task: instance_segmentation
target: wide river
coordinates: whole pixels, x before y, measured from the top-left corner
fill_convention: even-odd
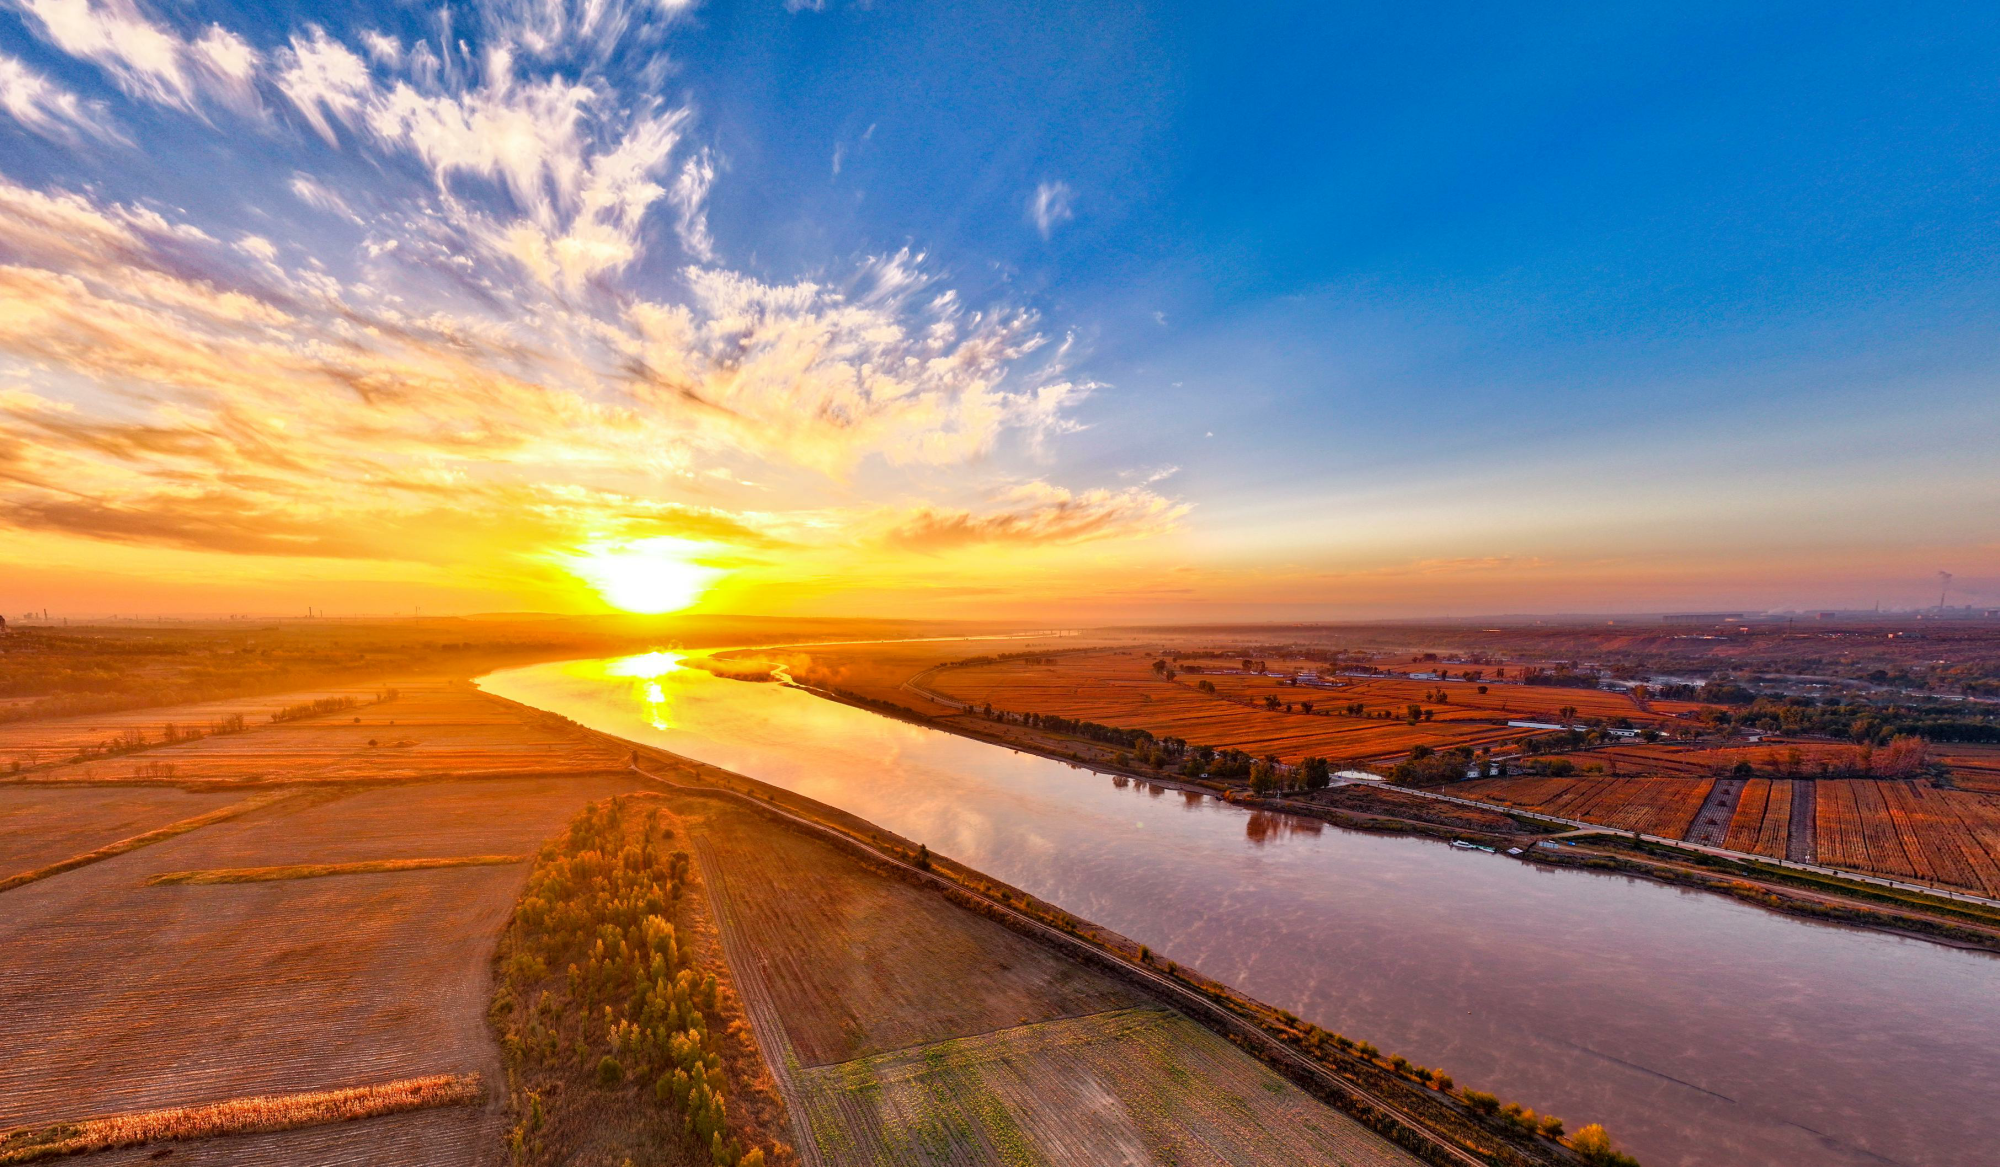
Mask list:
[[[1107,926],[1302,1017],[1570,1121],[1601,1121],[1649,1167],[1739,1165],[1970,1167],[2000,1163],[2000,958],[1857,929],[1801,921],[1717,897],[1615,875],[1554,870],[1427,840],[1366,834],[1233,807],[1208,797],[1120,779],[876,715],[779,684],[735,682],[652,655],[511,669],[481,679],[482,688],[600,730],[733,770],[842,808]]]

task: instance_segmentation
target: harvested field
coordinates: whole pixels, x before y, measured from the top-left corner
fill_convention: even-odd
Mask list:
[[[1811,782],[1817,797],[1814,820],[1820,862],[1889,876],[1960,887],[1990,895],[2000,894],[2000,798],[1972,792],[1937,788],[1923,782],[1856,779]]]
[[[170,788],[85,788],[59,789],[13,785],[0,787],[0,880],[241,801],[241,792],[192,793]]]
[[[440,681],[405,682],[395,700],[293,721],[249,723],[249,732],[209,736],[193,742],[149,748],[139,753],[66,764],[34,773],[39,780],[98,782],[169,782],[190,787],[206,783],[402,781],[429,778],[586,773],[621,768],[625,759],[615,751],[575,738],[553,723],[508,708],[463,683]],[[274,699],[280,706],[297,703],[301,694]]]
[[[1960,744],[1952,743],[1931,746],[1932,758],[1948,767],[1954,785],[1964,790],[1988,794],[2000,795],[2000,745]]]
[[[1964,790],[1939,788],[1926,781],[1879,779],[1698,779],[1587,777],[1485,779],[1450,786],[1451,793],[1524,809],[1794,861],[1818,863],[1869,874],[1941,885],[1988,895],[2000,895],[2000,797]]]
[[[1500,778],[1475,780],[1446,787],[1448,793],[1607,826],[1672,838],[1684,837],[1711,790],[1709,779],[1653,778],[1616,778],[1587,776],[1559,778]]]
[[[723,805],[682,806],[706,874],[712,861],[711,893],[725,904],[724,928],[737,927],[747,950],[758,954],[759,974],[801,1064],[820,1065],[1009,1026],[1132,1006],[1134,993],[933,894],[865,867],[829,844],[775,827],[749,811]]]
[[[297,797],[282,791],[270,791],[232,802],[193,817],[176,821],[48,864],[0,879],[0,892],[103,861],[210,826],[249,815],[279,803],[298,801]]]
[[[799,1123],[804,1161],[821,1164],[912,1164],[1297,1163],[1413,1164],[1415,1160],[1272,1075],[1246,1054],[1130,989],[1051,953],[999,925],[833,847],[739,807],[703,799],[675,798],[674,805],[693,835],[739,987]]]
[[[0,768],[13,761],[27,766],[65,761],[80,751],[107,748],[123,749],[135,744],[156,747],[166,736],[166,727],[175,726],[175,732],[197,731],[205,734],[238,717],[248,727],[268,724],[271,716],[289,706],[327,698],[351,697],[358,702],[372,702],[384,690],[370,687],[335,687],[272,695],[238,698],[46,719],[0,723]]]
[[[631,774],[601,773],[364,786],[329,783],[258,793],[187,793],[162,786],[11,785],[0,792],[8,814],[59,822],[81,844],[118,831],[138,807],[161,818],[174,805],[228,809],[249,800],[269,804],[0,894],[0,1125],[45,1124],[263,1095],[332,1090],[437,1074],[499,1073],[487,1023],[489,954],[525,876],[525,864],[462,866],[468,858],[508,861],[533,851],[584,803],[635,787]],[[484,1163],[501,1155],[498,1110],[468,1109],[373,1118],[337,1127],[226,1137],[175,1150],[195,1162],[344,1163]],[[487,733],[468,717],[512,718],[505,705],[442,688],[435,702],[413,701],[434,714],[414,732]],[[344,878],[283,878],[147,887],[157,875],[245,868],[293,873],[346,865]],[[193,743],[248,751],[319,728],[309,720],[252,726],[244,733]],[[556,735],[527,719],[492,728],[501,750],[525,759]],[[123,1162],[146,1151],[106,1151],[92,1161]]]
[[[1168,1163],[1184,1165],[1275,1163],[1362,1165],[1413,1163],[1413,1159],[1343,1119],[1216,1036],[1175,1013],[1154,1009],[1131,1009],[1021,1026],[804,1071],[798,1081],[808,1120],[829,1160],[844,1164],[916,1165]]]

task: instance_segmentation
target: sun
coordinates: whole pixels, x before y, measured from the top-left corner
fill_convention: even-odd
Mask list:
[[[635,540],[594,542],[560,558],[566,567],[590,585],[608,604],[631,613],[654,614],[681,611],[697,602],[722,572],[694,561],[701,546],[669,535]]]

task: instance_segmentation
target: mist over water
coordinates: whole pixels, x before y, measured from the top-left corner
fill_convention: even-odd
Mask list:
[[[1374,835],[1230,806],[1202,795],[1120,779],[879,716],[784,686],[731,681],[652,655],[511,669],[480,679],[482,688],[598,729],[752,776],[847,810],[1100,923],[1298,1015],[1569,1121],[1601,1121],[1650,1167],[1728,1164],[1973,1166],[1993,1163],[2000,1128],[2000,958],[1781,916],[1729,900],[1621,876],[1551,870],[1430,840]]]

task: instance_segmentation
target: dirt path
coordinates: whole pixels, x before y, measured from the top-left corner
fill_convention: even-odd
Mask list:
[[[1684,836],[1685,841],[1712,846],[1721,847],[1726,846],[1730,824],[1745,786],[1745,780],[1738,778],[1721,778],[1716,780],[1692,824]]]
[[[1817,783],[1805,780],[1792,780],[1791,787],[1790,815],[1786,858],[1792,862],[1816,863],[1816,817]]]

